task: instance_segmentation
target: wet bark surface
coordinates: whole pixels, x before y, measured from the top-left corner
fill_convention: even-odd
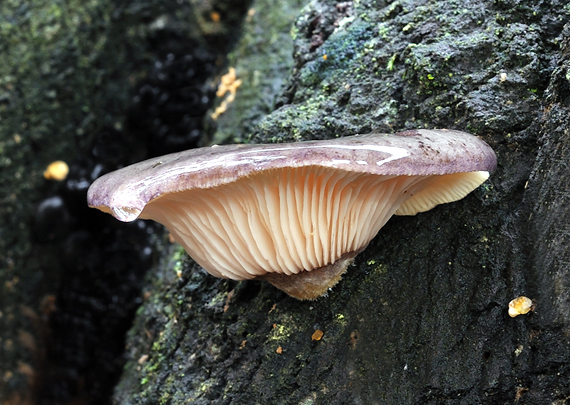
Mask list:
[[[564,404],[570,397],[570,274],[568,270],[570,107],[570,7],[561,1],[401,1],[252,3],[243,18],[243,35],[227,58],[242,83],[222,114],[204,121],[210,138],[220,142],[274,142],[329,138],[373,131],[390,132],[414,128],[452,128],[472,132],[488,142],[497,152],[498,168],[490,180],[463,200],[411,217],[393,217],[329,294],[315,301],[297,301],[266,283],[218,280],[205,273],[180,249],[156,234],[158,262],[145,278],[141,300],[126,342],[126,363],[112,402],[123,404],[442,404]],[[53,319],[58,310],[43,298],[64,285],[68,294],[81,286],[60,281],[62,272],[46,273],[44,268],[57,269],[59,261],[37,254],[26,233],[28,216],[48,193],[39,187],[43,163],[28,163],[29,151],[18,144],[22,119],[3,127],[3,151],[18,151],[10,168],[10,180],[30,170],[36,179],[23,184],[6,181],[18,196],[31,189],[29,197],[16,206],[7,192],[2,198],[17,220],[4,222],[3,241],[11,228],[22,230],[2,256],[1,360],[0,390],[11,404],[35,399],[24,394],[46,374],[38,374],[46,339],[37,328],[38,318]],[[511,319],[507,313],[508,301],[523,294],[536,302],[534,312]],[[51,138],[58,145],[66,145],[66,136]],[[141,284],[142,276],[136,273],[129,282]],[[119,261],[118,253],[102,262]],[[109,305],[102,313],[107,317],[114,307]],[[47,134],[55,131],[52,124],[45,126]],[[149,247],[147,240],[134,246]],[[121,96],[128,106],[128,92]],[[227,99],[219,96],[217,106]]]

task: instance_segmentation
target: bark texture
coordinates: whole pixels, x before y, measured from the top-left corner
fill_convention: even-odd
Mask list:
[[[465,129],[485,139],[498,154],[499,166],[488,182],[465,199],[413,217],[392,218],[327,297],[311,302],[300,302],[259,281],[237,283],[211,278],[176,248],[150,277],[149,298],[140,308],[128,339],[128,362],[115,394],[115,403],[214,404],[474,404],[478,403],[563,404],[570,398],[570,302],[568,181],[570,46],[569,6],[562,1],[362,1],[355,2],[313,1],[300,10],[292,29],[294,56],[284,90],[275,94],[275,111],[239,127],[240,114],[217,120],[219,132],[235,128],[235,139],[270,142],[327,138],[366,132],[438,127]],[[239,68],[236,74],[249,82],[261,70],[266,81],[271,72],[258,67],[259,57],[237,52],[231,56]],[[511,319],[506,312],[509,300],[524,294],[536,301],[536,311]],[[238,88],[232,108],[267,106],[267,98],[253,92],[242,96]],[[268,31],[256,31],[268,14],[254,13],[246,28],[262,36]],[[247,34],[237,49],[249,49]],[[320,340],[311,338],[317,329],[325,333]],[[259,0],[251,8],[268,6]],[[274,82],[282,80],[279,69]]]

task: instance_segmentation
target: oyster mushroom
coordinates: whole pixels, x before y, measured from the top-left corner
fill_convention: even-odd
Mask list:
[[[264,279],[298,299],[313,299],[323,295],[338,282],[355,256],[363,250],[392,215],[414,215],[440,204],[459,200],[483,183],[496,166],[496,155],[485,142],[470,134],[448,130],[414,130],[391,135],[381,134],[358,135],[330,140],[283,144],[218,146],[190,150],[144,161],[108,174],[96,180],[88,191],[88,204],[127,222],[138,218],[152,219],[166,226],[176,241],[207,271],[214,276],[237,280]]]

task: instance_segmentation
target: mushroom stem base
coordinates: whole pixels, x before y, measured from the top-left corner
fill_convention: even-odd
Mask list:
[[[302,300],[314,300],[326,294],[329,288],[331,288],[339,282],[350,264],[354,261],[354,257],[364,249],[361,249],[357,251],[346,253],[333,263],[310,271],[302,271],[296,274],[291,275],[287,275],[279,273],[269,273],[257,278],[268,282],[295,298]]]

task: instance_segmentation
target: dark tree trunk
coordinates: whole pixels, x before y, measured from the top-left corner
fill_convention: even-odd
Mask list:
[[[280,81],[283,70],[266,68],[277,63],[269,51],[264,64],[248,44],[270,42],[269,30],[258,29],[275,17],[270,13],[256,13],[246,24],[246,34],[230,59],[244,83],[226,114],[218,117],[218,134],[233,132],[233,138],[268,142],[326,138],[373,131],[388,132],[410,128],[443,127],[467,130],[486,140],[498,154],[498,169],[482,187],[463,200],[413,217],[392,218],[328,296],[313,302],[296,301],[265,283],[216,281],[178,251],[151,276],[152,293],[139,312],[128,340],[129,361],[115,395],[116,403],[281,404],[519,403],[524,404],[564,403],[570,396],[570,305],[568,177],[569,122],[569,29],[563,30],[570,12],[565,2],[549,1],[408,1],[312,2],[300,11],[293,28],[294,58],[284,89],[276,94],[253,80],[261,75],[266,84]],[[512,319],[507,313],[509,300],[524,294],[537,303],[534,312]],[[262,118],[268,95],[275,94],[275,109]],[[321,340],[311,340],[316,329],[325,332]],[[262,10],[268,6],[260,0],[251,7]],[[280,36],[284,48],[290,39]],[[173,269],[183,271],[178,280]]]

